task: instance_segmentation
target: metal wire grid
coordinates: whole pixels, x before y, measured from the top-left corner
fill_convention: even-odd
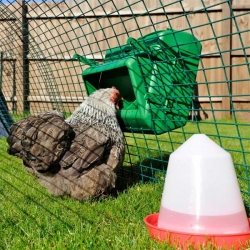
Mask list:
[[[1,103],[1,120],[7,130],[12,120],[18,120],[25,116],[49,109],[58,109],[68,115],[83,101],[86,94],[80,73],[88,67],[71,58],[75,53],[83,55],[88,59],[103,63],[106,51],[115,47],[124,45],[128,37],[138,38],[152,32],[167,28],[180,29],[196,36],[203,46],[203,51],[201,56],[197,79],[190,108],[190,118],[186,126],[160,135],[133,131],[125,133],[127,152],[123,169],[119,172],[120,177],[126,183],[140,180],[163,181],[170,154],[189,138],[193,133],[205,133],[232,155],[244,200],[248,209],[250,204],[249,197],[250,190],[249,175],[250,160],[249,123],[249,102],[250,98],[249,75],[250,71],[249,64],[249,35],[250,27],[246,24],[249,19],[249,8],[231,5],[230,1],[216,1],[212,3],[203,1],[196,1],[197,6],[188,8],[189,2],[181,1],[125,1],[100,0],[96,1],[43,1],[38,3],[29,1],[6,2],[0,5],[1,53],[1,89],[4,97]],[[226,29],[229,23],[230,27]]]

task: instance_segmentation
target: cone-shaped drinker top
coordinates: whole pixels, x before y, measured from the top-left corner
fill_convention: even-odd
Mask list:
[[[158,227],[174,231],[193,233],[218,234],[249,232],[249,226],[234,167],[230,154],[223,149],[205,135],[203,134],[195,134],[171,154],[169,161],[161,204],[158,222]]]

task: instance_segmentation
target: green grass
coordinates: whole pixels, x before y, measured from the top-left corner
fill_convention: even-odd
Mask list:
[[[160,244],[149,238],[143,219],[146,215],[159,210],[160,201],[162,189],[162,184],[153,185],[147,184],[138,184],[119,194],[117,198],[113,197],[97,201],[87,201],[83,203],[69,198],[56,198],[48,194],[46,190],[41,187],[33,177],[26,173],[20,161],[15,158],[4,155],[0,170],[0,229],[1,233],[0,244],[0,249],[166,249],[166,244]]]
[[[127,154],[124,169],[128,170],[124,177],[129,176],[129,169],[137,174],[135,180],[128,183],[120,178],[118,184],[120,188],[118,194],[104,199],[81,202],[68,198],[57,198],[50,195],[38,183],[24,168],[20,160],[6,153],[7,146],[4,139],[0,139],[0,230],[1,234],[0,241],[0,249],[134,249],[175,249],[167,244],[154,241],[149,235],[143,220],[146,215],[159,211],[163,186],[164,173],[163,168],[167,166],[168,155],[193,133],[206,133],[215,141],[231,152],[235,164],[241,188],[245,192],[243,196],[245,203],[249,203],[249,183],[248,176],[250,144],[249,140],[250,128],[243,123],[238,128],[229,121],[220,121],[221,124],[200,122],[199,124],[190,122],[186,126],[171,133],[157,136],[153,135],[134,135],[126,134],[128,147],[130,151],[130,158]],[[139,182],[138,173],[145,170],[145,175],[150,173],[155,181],[145,183]],[[164,163],[156,161],[158,158],[162,159]],[[133,168],[128,165],[132,162]]]

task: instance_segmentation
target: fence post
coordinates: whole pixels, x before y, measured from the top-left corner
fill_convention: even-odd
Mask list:
[[[29,104],[28,100],[29,92],[29,66],[28,55],[29,51],[28,40],[28,24],[26,16],[27,12],[27,7],[24,0],[17,0],[17,4],[20,5],[19,10],[16,15],[18,25],[20,25],[20,29],[18,32],[18,49],[17,53],[16,58],[18,65],[16,81],[17,79],[17,112],[20,113],[29,112]]]
[[[231,38],[232,30],[232,21],[231,16],[232,12],[231,1],[229,1],[222,4],[222,17],[223,21],[221,22],[223,26],[222,31],[222,55],[224,71],[225,81],[222,86],[222,108],[223,118],[230,118],[231,114],[231,82],[232,75],[231,72],[231,62],[232,36]]]

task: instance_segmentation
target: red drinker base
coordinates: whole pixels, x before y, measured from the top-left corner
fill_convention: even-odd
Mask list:
[[[151,237],[156,240],[165,241],[169,244],[177,248],[184,250],[189,250],[191,246],[193,250],[194,249],[201,249],[201,246],[203,246],[203,249],[213,249],[213,247],[217,248],[221,247],[224,249],[230,249],[231,246],[234,250],[244,249],[248,249],[250,245],[250,230],[244,233],[230,234],[216,234],[194,233],[187,233],[180,231],[175,231],[163,229],[158,227],[158,213],[157,213],[146,216],[144,219],[144,221]],[[248,219],[248,224],[250,221],[250,219]]]

